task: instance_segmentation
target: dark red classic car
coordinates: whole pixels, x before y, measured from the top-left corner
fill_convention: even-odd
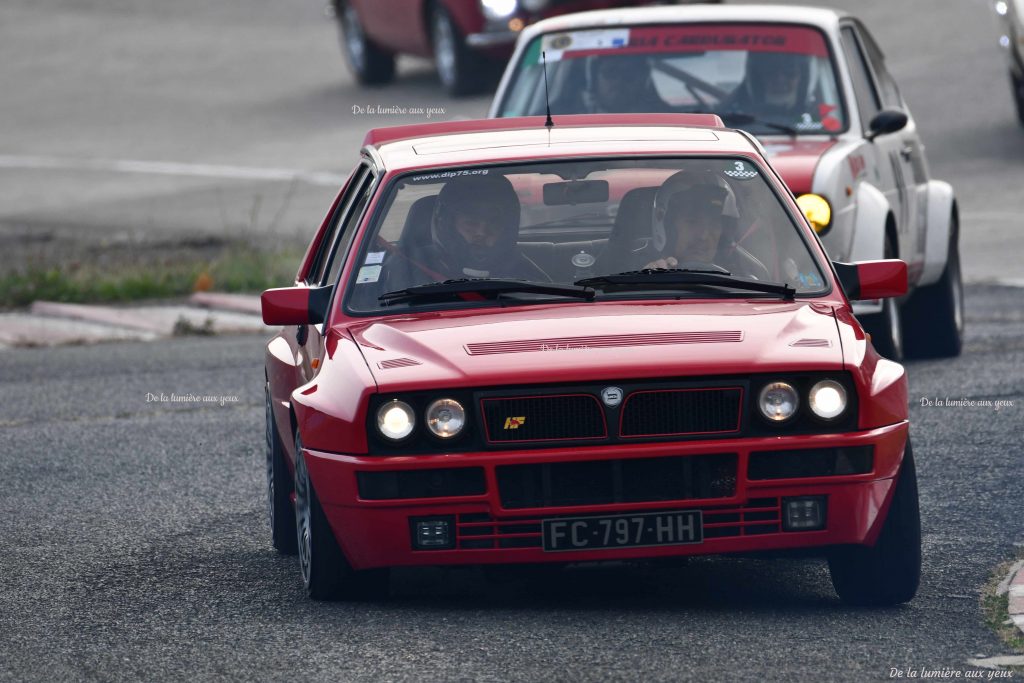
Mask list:
[[[266,291],[262,298],[264,321],[284,328],[268,343],[266,358],[267,476],[273,544],[281,553],[298,553],[304,586],[314,599],[355,598],[386,594],[392,566],[554,564],[794,549],[827,555],[834,585],[843,601],[891,605],[914,597],[920,572],[920,532],[915,468],[909,438],[907,387],[903,366],[880,357],[852,313],[850,301],[903,295],[908,270],[901,260],[832,264],[792,195],[749,134],[725,128],[717,115],[643,115],[541,117],[436,123],[370,131],[357,165],[308,249],[292,287]]]
[[[468,94],[481,88],[491,61],[508,59],[520,30],[539,19],[580,11],[650,4],[652,0],[332,0],[341,35],[342,46],[351,69],[362,84],[377,84],[392,81],[395,71],[395,58],[400,53],[434,58],[442,84],[452,95]]]

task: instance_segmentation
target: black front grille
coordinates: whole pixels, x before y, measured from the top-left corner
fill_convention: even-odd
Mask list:
[[[622,410],[621,437],[658,436],[734,432],[739,431],[742,389],[738,387],[723,388],[638,391],[629,395]]]
[[[360,499],[368,500],[388,500],[479,495],[487,492],[483,468],[470,467],[468,468],[445,468],[356,473]]]
[[[725,498],[735,495],[737,462],[736,454],[707,455],[553,463],[499,466],[496,471],[502,505],[506,509],[701,499]]]
[[[602,409],[595,396],[585,394],[511,397],[482,399],[482,405],[488,441],[492,443],[542,441],[576,439],[601,439],[606,437],[606,428]]]
[[[873,468],[873,446],[868,446],[815,449],[804,449],[792,451],[760,451],[750,454],[748,469],[748,477],[752,480],[760,480],[868,474]]]

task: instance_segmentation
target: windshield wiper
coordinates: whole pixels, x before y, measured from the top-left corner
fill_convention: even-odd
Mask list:
[[[743,112],[729,112],[720,114],[721,118],[730,125],[735,124],[739,125],[756,124],[762,125],[783,132],[792,137],[796,137],[798,133],[797,129],[789,125],[765,120],[751,114]]]
[[[487,299],[494,299],[505,293],[529,293],[544,294],[592,300],[597,296],[595,290],[579,286],[562,285],[554,283],[542,283],[511,279],[474,278],[470,279],[454,279],[421,285],[386,293],[377,298],[382,305],[388,305],[418,301],[444,301],[463,294],[475,294]]]
[[[647,269],[593,277],[579,280],[574,283],[582,287],[613,288],[661,288],[666,286],[675,287],[703,287],[708,286],[725,287],[781,295],[786,300],[793,300],[796,290],[788,285],[734,277],[723,269],[709,270],[687,269]]]

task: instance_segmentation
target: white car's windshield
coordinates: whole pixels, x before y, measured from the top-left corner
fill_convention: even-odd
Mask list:
[[[821,32],[808,27],[770,24],[674,25],[581,30],[537,36],[524,51],[497,112],[502,117],[545,114],[542,54],[546,55],[551,114],[603,113],[714,112],[722,116],[727,124],[759,134],[833,134],[847,129],[847,120],[827,45]]]
[[[424,303],[423,297],[380,297],[385,294],[455,280],[511,280],[560,286],[630,271],[664,268],[706,273],[709,278],[733,277],[760,284],[786,284],[798,294],[823,293],[828,286],[822,271],[795,222],[757,166],[748,159],[720,158],[651,158],[532,163],[428,172],[400,177],[390,185],[359,251],[352,252],[358,260],[347,289],[347,308],[354,312],[394,311]],[[680,283],[657,283],[645,288],[632,283],[625,291],[601,291],[600,296],[633,297],[664,294],[673,288],[676,296],[758,295],[747,286],[694,286],[680,293]],[[437,299],[467,305],[480,298],[460,291],[457,296],[436,295]],[[559,296],[560,292],[522,289],[513,293],[518,298]]]

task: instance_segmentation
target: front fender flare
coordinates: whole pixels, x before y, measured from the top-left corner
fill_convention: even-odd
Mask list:
[[[955,200],[953,188],[949,183],[937,180],[929,180],[927,187],[927,227],[924,258],[924,266],[917,286],[929,285],[938,281],[945,269],[948,260],[951,241],[952,220],[955,210]]]
[[[856,213],[854,225],[854,233],[848,258],[850,262],[884,259],[886,221],[891,212],[890,204],[882,192],[871,184],[861,183],[858,187],[856,197]]]

